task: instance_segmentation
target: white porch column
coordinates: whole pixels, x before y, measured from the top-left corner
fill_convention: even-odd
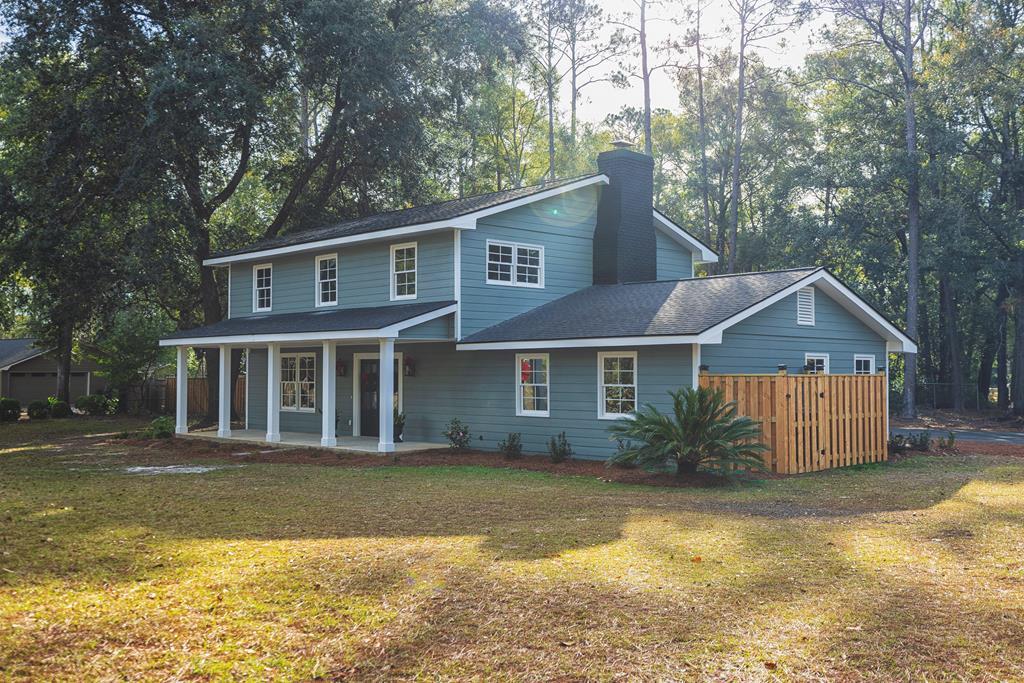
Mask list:
[[[268,344],[267,363],[267,417],[266,421],[267,429],[265,440],[269,442],[280,442],[281,438],[279,428],[280,386],[280,348],[278,344],[272,343]]]
[[[335,371],[337,351],[335,341],[324,341],[322,352],[323,379],[322,384],[322,434],[321,445],[327,447],[333,447],[337,445],[336,430],[336,375]]]
[[[231,387],[230,382],[231,374],[230,369],[231,347],[224,345],[219,345],[218,408],[218,437],[226,438],[231,436]]]
[[[188,373],[188,347],[184,346],[175,347],[177,352],[176,373],[176,426],[175,431],[179,434],[184,434],[188,432],[187,417]]]
[[[395,366],[394,353],[394,338],[380,338],[379,343],[379,432],[378,453],[389,453],[395,450],[393,433],[394,427],[394,370]]]

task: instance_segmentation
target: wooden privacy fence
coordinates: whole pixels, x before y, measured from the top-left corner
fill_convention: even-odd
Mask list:
[[[781,372],[774,375],[701,373],[700,386],[722,389],[726,401],[737,401],[737,413],[761,421],[763,441],[770,450],[762,454],[766,468],[775,473],[801,473],[887,460],[886,378],[884,374],[862,375],[789,375]]]
[[[204,415],[207,410],[207,378],[188,378],[187,406],[189,415]],[[234,413],[239,416],[244,416],[245,412],[246,390],[246,379],[244,375],[240,375],[236,381],[232,396]],[[164,388],[165,394],[165,404],[172,413],[175,409],[176,401],[176,378],[168,378],[165,382]]]

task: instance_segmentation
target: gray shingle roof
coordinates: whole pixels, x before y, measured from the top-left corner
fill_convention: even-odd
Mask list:
[[[45,350],[40,349],[35,346],[37,339],[33,338],[22,338],[18,339],[0,339],[0,368],[4,368],[36,356]]]
[[[809,276],[821,268],[803,268],[790,270],[675,280],[593,286],[566,296],[511,319],[480,331],[464,339],[463,343],[474,343],[697,334],[735,315]]]
[[[452,219],[593,177],[598,174],[593,174],[548,182],[542,185],[536,185],[478,195],[427,205],[408,208],[345,221],[330,225],[291,233],[275,238],[260,241],[245,247],[216,253],[210,258],[217,258],[318,241],[368,233],[384,230]]]
[[[365,330],[377,330],[454,304],[454,301],[440,301],[361,308],[296,313],[255,315],[226,319],[204,327],[178,331],[168,335],[164,339],[181,339],[266,334]]]

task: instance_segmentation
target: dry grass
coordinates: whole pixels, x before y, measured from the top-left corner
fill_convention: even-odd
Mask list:
[[[186,463],[189,456],[85,434],[125,429],[121,423],[80,421],[0,428],[0,676],[13,679],[244,679],[789,680],[1024,680],[1024,459],[995,456],[914,457],[901,463],[766,481],[727,489],[661,489],[482,467],[388,467],[356,469],[284,464],[247,464],[201,474],[145,476],[124,473],[124,465]]]

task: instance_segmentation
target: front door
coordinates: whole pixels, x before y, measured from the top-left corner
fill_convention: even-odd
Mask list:
[[[359,404],[360,412],[360,436],[379,437],[379,424],[381,405],[379,394],[379,373],[380,367],[379,360],[375,358],[368,358],[360,360],[360,400]],[[398,376],[398,365],[396,361],[394,375],[395,397],[392,401],[397,401],[399,381]],[[393,410],[394,402],[386,408]]]

